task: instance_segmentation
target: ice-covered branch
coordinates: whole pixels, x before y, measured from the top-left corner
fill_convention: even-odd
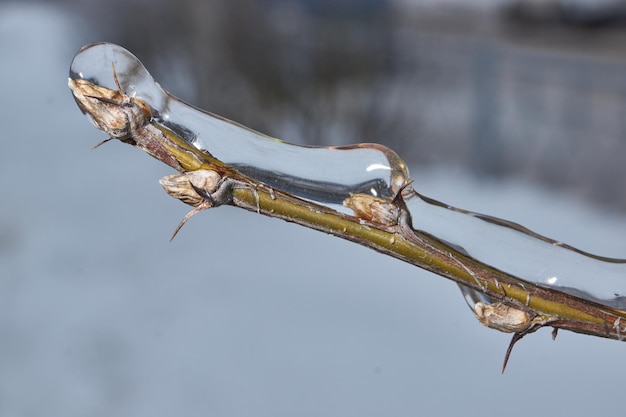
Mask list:
[[[87,46],[77,54],[71,66],[69,85],[81,110],[90,116],[96,126],[110,136],[140,148],[180,172],[162,179],[161,184],[169,194],[195,207],[181,224],[198,211],[227,204],[323,231],[361,244],[451,279],[459,284],[480,322],[495,329],[514,333],[513,341],[544,326],[622,340],[626,332],[626,261],[592,255],[544,237],[511,222],[451,207],[423,196],[413,189],[406,165],[396,153],[381,145],[364,144],[342,147],[310,147],[298,146],[265,136],[218,116],[193,108],[165,91],[155,82],[137,58],[117,45],[102,43]]]

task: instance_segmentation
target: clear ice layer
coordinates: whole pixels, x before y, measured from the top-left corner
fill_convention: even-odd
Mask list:
[[[413,192],[405,198],[408,208],[412,215],[413,228],[428,233],[462,253],[504,272],[540,286],[552,288],[591,301],[616,308],[626,310],[626,260],[606,258],[592,255],[536,234],[514,223],[488,216],[456,209]],[[467,301],[472,305],[478,301],[489,302],[488,298],[471,290],[462,289]]]
[[[120,46],[108,43],[100,43],[84,47],[75,57],[70,68],[70,77],[74,79],[85,79],[97,85],[117,90],[114,75],[114,69],[122,90],[130,96],[140,99],[149,104],[153,111],[153,122],[162,124],[191,144],[239,170],[246,175],[292,195],[325,204],[332,204],[334,209],[341,208],[342,201],[354,193],[368,194],[379,197],[392,197],[408,179],[408,172],[406,166],[396,153],[381,145],[373,144],[362,144],[340,147],[310,147],[294,145],[266,136],[229,120],[198,109],[185,103],[167,92],[156,83],[141,62],[132,54]]]
[[[138,59],[122,47],[113,44],[101,43],[84,47],[74,58],[69,75],[73,79],[83,79],[115,91],[119,90],[113,77],[116,72],[122,90],[128,95],[140,99],[151,107],[154,123],[164,125],[194,146],[235,167],[248,176],[292,195],[347,212],[341,204],[349,195],[358,193],[387,198],[395,196],[409,180],[406,165],[394,152],[381,145],[365,144],[343,147],[309,147],[293,145],[261,134],[221,117],[194,108],[168,93],[157,84]],[[411,215],[414,229],[426,232],[458,251],[467,254],[478,261],[529,282],[559,290],[587,300],[626,310],[626,261],[599,257],[588,254],[538,235],[510,222],[452,208],[416,194],[409,186],[402,192]],[[468,288],[462,288],[469,303],[489,302],[489,298]]]

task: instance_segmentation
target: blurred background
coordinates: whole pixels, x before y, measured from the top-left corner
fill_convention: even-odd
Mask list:
[[[72,56],[84,44],[104,40],[121,44],[137,55],[163,86],[184,100],[268,134],[296,143],[320,145],[378,142],[394,148],[408,162],[418,191],[446,203],[516,221],[553,238],[607,256],[626,257],[626,163],[626,76],[626,1],[542,0],[329,0],[111,1],[0,1],[0,119],[3,133],[0,169],[0,416],[220,415],[235,416],[348,416],[471,415],[495,409],[516,417],[537,413],[574,416],[621,412],[624,343],[562,332],[554,343],[545,329],[517,344],[504,377],[499,371],[510,336],[480,327],[452,283],[366,249],[303,228],[229,208],[204,212],[191,220],[171,245],[167,239],[188,208],[166,196],[155,181],[172,171],[133,148],[116,142],[91,150],[103,137],[79,112],[65,83]]]

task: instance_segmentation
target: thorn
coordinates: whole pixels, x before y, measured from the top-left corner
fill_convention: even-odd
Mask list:
[[[171,237],[170,241],[171,243],[180,230],[189,219],[199,212],[212,207],[211,203],[209,201],[205,201],[187,213],[176,228]]]
[[[208,205],[206,208],[216,207],[217,205],[215,201],[208,191],[195,185],[190,181],[189,184],[194,190],[195,192],[203,198]],[[204,204],[204,203],[201,203],[201,205]]]
[[[104,140],[103,140],[94,146],[93,145],[92,150],[97,148],[104,144],[105,143],[109,142],[111,140],[115,139],[114,137],[110,137]]]
[[[507,349],[504,359],[502,368],[502,372],[503,374],[505,370],[513,348],[515,344],[525,336],[528,332],[523,332],[519,333],[514,333]]]
[[[112,62],[112,69],[114,80],[119,92],[122,94],[123,94],[121,87],[121,86],[118,79],[117,74],[115,67],[115,64],[116,63]]]
[[[410,180],[405,181],[403,185],[399,188],[396,194],[393,198],[393,201],[396,202],[400,199],[402,198],[402,193],[411,186],[414,181],[413,179],[408,179]]]
[[[557,336],[558,330],[558,328],[556,327],[554,327],[551,334],[552,338],[552,340],[555,340]]]
[[[125,104],[122,101],[109,98],[105,97],[89,95],[85,95],[85,97],[100,101],[101,102],[118,106]]]

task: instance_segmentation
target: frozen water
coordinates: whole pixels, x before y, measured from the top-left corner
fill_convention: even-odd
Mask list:
[[[153,122],[164,125],[198,148],[207,151],[220,160],[238,168],[241,172],[278,189],[323,204],[333,203],[335,208],[352,194],[360,193],[383,197],[392,197],[406,181],[408,174],[405,163],[390,149],[378,144],[335,147],[310,147],[294,145],[266,136],[226,119],[197,109],[185,103],[163,90],[153,79],[138,59],[123,47],[109,43],[100,43],[87,46],[79,51],[72,62],[70,76],[74,79],[84,79],[116,91],[117,87],[113,74],[114,70],[122,89],[127,95],[141,99],[153,108]]]
[[[407,205],[412,215],[414,228],[428,233],[460,250],[477,260],[523,280],[547,287],[555,288],[578,297],[620,309],[626,309],[626,260],[600,257],[583,252],[564,245],[560,242],[532,234],[526,229],[512,222],[504,222],[500,219],[473,213],[457,211],[443,204],[439,205],[428,199],[423,199],[420,195],[414,194],[407,199]]]
[[[0,416],[170,416],[174,415],[259,416],[412,416],[416,415],[459,416],[477,409],[505,410],[507,416],[524,417],[534,413],[574,416],[621,415],[624,343],[562,332],[554,343],[545,329],[517,344],[505,375],[499,371],[509,336],[479,326],[460,299],[456,286],[434,275],[347,242],[289,224],[225,207],[196,216],[171,245],[167,239],[188,208],[166,196],[157,181],[171,170],[127,145],[112,143],[92,151],[90,147],[105,138],[82,117],[66,88],[67,67],[78,47],[101,36],[73,32],[77,18],[22,2],[0,7],[0,52],[5,59],[0,66],[0,82],[5,98],[0,104],[3,129],[0,180]],[[417,190],[456,206],[507,218],[589,251],[619,257],[626,254],[625,219],[571,198],[517,182],[485,183],[463,173],[412,170]]]
[[[405,163],[392,151],[380,145],[356,145],[348,147],[308,147],[294,145],[262,135],[235,123],[192,107],[169,94],[156,83],[138,59],[123,47],[109,43],[99,43],[83,47],[71,62],[70,77],[86,80],[114,91],[120,88],[129,96],[140,99],[152,109],[153,122],[165,125],[196,146],[235,166],[245,173],[280,190],[324,204],[334,203],[334,208],[352,194],[365,193],[381,197],[393,197],[407,181],[408,173]],[[526,281],[553,288],[596,302],[620,309],[626,309],[626,261],[595,256],[533,233],[516,224],[492,217],[458,210],[421,196],[407,189],[403,194],[413,218],[413,227],[452,245],[477,260]]]

